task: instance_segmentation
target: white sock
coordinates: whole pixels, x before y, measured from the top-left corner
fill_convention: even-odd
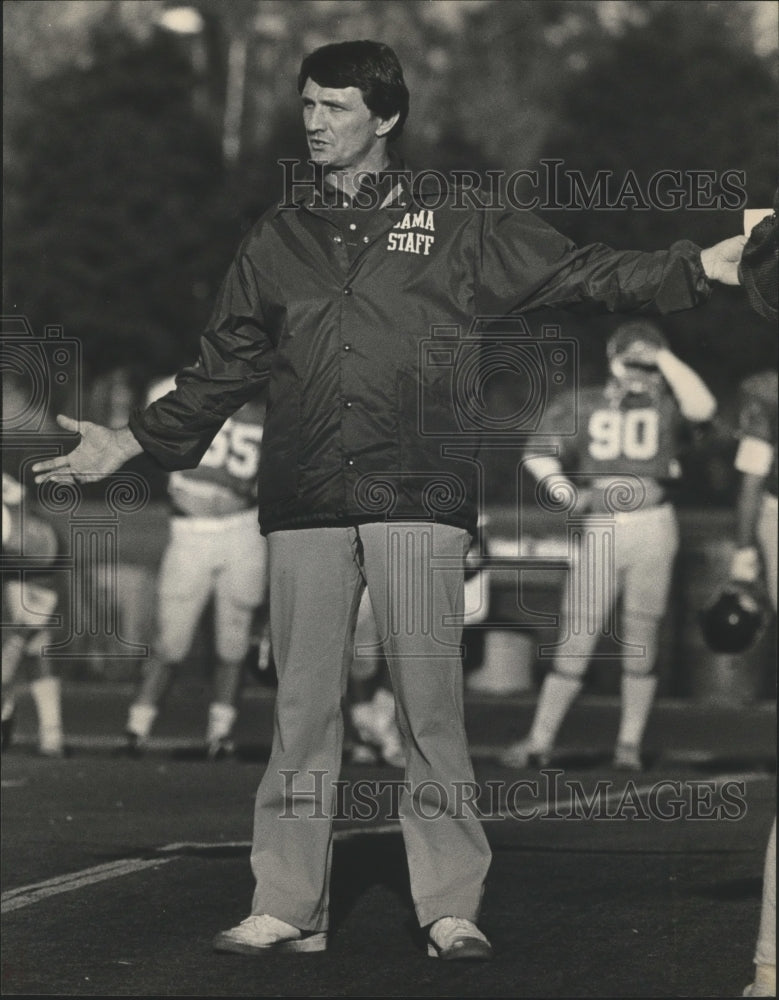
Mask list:
[[[143,703],[135,703],[130,706],[126,728],[128,732],[132,733],[142,740],[148,737],[159,710],[156,706]]]
[[[531,746],[536,750],[548,750],[553,747],[560,727],[570,707],[581,690],[582,682],[580,678],[563,674],[553,670],[547,675],[542,686],[529,739]]]
[[[237,713],[236,708],[229,704],[218,702],[212,702],[209,707],[208,725],[206,738],[208,742],[228,738],[231,732]]]
[[[63,742],[63,735],[61,709],[61,686],[59,678],[51,676],[37,679],[30,684],[30,691],[34,700],[38,717],[40,746],[45,749],[54,750],[61,749]]]
[[[625,672],[622,676],[621,709],[621,717],[618,738],[618,743],[633,746],[640,747],[653,703],[658,680],[657,676],[653,674],[642,675]]]
[[[9,686],[13,683],[24,652],[27,638],[19,633],[13,633],[2,641],[2,683],[4,688]]]
[[[13,716],[16,705],[15,695],[11,694],[4,697],[2,703],[2,721],[5,722]]]

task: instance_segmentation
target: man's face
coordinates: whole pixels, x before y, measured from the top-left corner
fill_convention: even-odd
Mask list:
[[[389,129],[382,119],[374,115],[365,105],[361,91],[357,87],[337,88],[322,87],[309,78],[302,92],[303,118],[311,159],[316,164],[334,170],[359,168],[386,134]]]

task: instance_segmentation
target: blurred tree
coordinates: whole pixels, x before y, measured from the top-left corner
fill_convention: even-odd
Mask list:
[[[701,178],[699,205],[670,210],[623,201],[615,210],[554,212],[549,217],[577,240],[585,240],[594,229],[602,239],[616,246],[666,247],[673,239],[694,235],[699,241],[712,242],[741,229],[741,207],[733,202],[718,208],[708,196],[720,194],[719,178],[727,171],[742,171],[749,204],[770,205],[777,180],[776,128],[777,76],[776,51],[756,56],[749,32],[733,32],[733,22],[749,23],[750,6],[735,0],[720,0],[716,3],[681,4],[667,0],[633,0],[631,18],[622,21],[606,40],[590,51],[580,71],[568,79],[559,107],[559,120],[545,144],[543,155],[563,159],[565,168],[579,170],[590,185],[601,170],[611,172],[610,196],[615,200],[628,175],[635,175],[645,197],[652,177],[662,171],[710,171],[717,177],[713,184]]]
[[[219,281],[242,232],[280,191],[279,156],[306,156],[295,83],[302,54],[328,41],[359,37],[383,38],[398,51],[412,95],[411,114],[400,146],[411,166],[483,170],[535,168],[543,156],[557,158],[591,182],[599,169],[611,170],[618,182],[631,169],[644,185],[657,169],[745,169],[750,202],[767,202],[775,182],[775,44],[757,44],[751,14],[774,5],[723,0],[682,4],[675,0],[401,0],[196,0],[206,26],[196,43],[162,33],[154,26],[164,5],[160,0],[6,0],[5,14],[5,309],[28,313],[35,323],[62,322],[70,335],[82,337],[89,366],[102,372],[130,363],[161,373],[189,358]],[[684,235],[706,243],[740,229],[740,212],[614,210],[545,213],[552,223],[582,242],[601,239],[619,246],[661,247]],[[766,357],[764,326],[744,308],[741,296],[718,290],[710,307],[668,320],[683,351],[708,365],[715,380],[732,351],[733,330],[739,330],[738,364],[759,366]],[[245,57],[237,100],[232,124],[236,155],[223,161],[224,111],[230,85],[230,42],[240,35]]]
[[[31,84],[27,98],[28,112],[12,120],[14,157],[6,170],[4,310],[28,314],[37,328],[54,321],[85,343],[84,358],[93,373],[139,363],[148,371],[166,371],[194,354],[196,339],[237,239],[238,221],[225,204],[219,144],[212,128],[192,109],[192,67],[174,40],[159,32],[138,41],[108,21],[92,29],[92,61],[86,69],[70,65]]]
[[[758,55],[749,17],[762,7],[726,0],[715,3],[680,4],[669,0],[637,0],[619,7],[624,15],[589,53],[586,64],[567,84],[559,108],[559,121],[548,137],[542,154],[562,160],[565,169],[576,169],[591,185],[599,170],[612,172],[611,196],[615,197],[630,172],[637,178],[640,191],[646,194],[651,178],[661,170],[676,170],[690,178],[695,171],[709,171],[716,179],[710,188],[715,196],[720,193],[719,179],[727,171],[742,171],[748,206],[771,205],[777,181],[777,46],[762,46]],[[760,368],[777,366],[776,332],[749,308],[740,290],[716,287],[707,306],[667,317],[663,323],[672,334],[675,350],[702,373],[725,407],[741,377]],[[669,211],[626,204],[610,209],[540,211],[543,216],[580,243],[602,241],[618,247],[661,248],[685,237],[703,246],[743,231],[741,206],[684,208]]]
[[[451,136],[457,129],[464,140],[481,150],[489,164],[510,171],[535,166],[556,119],[563,89],[582,59],[603,37],[597,18],[597,4],[572,0],[550,0],[544,3],[503,3],[474,5],[462,30],[454,36],[443,97],[437,108],[446,108],[445,119],[434,106],[427,111],[444,125]]]

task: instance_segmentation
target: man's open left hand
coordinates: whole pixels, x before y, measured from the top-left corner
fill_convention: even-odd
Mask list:
[[[706,275],[710,280],[729,285],[739,285],[738,268],[744,247],[747,241],[747,237],[743,235],[737,235],[701,251],[701,261]]]

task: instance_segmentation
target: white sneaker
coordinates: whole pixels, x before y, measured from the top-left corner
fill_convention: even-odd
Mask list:
[[[306,932],[270,915],[250,915],[238,925],[216,935],[213,941],[213,947],[215,951],[243,954],[253,954],[271,950],[279,952],[313,952],[324,951],[327,946],[327,935],[323,932]]]
[[[743,997],[764,997],[771,998],[776,997],[775,987],[773,991],[769,988],[761,988],[757,983],[750,983],[744,990],[742,994]]]
[[[235,755],[236,751],[236,747],[234,741],[229,737],[221,737],[208,740],[206,744],[206,755],[208,760],[215,761],[222,760]]]
[[[743,991],[742,996],[747,997],[776,997],[776,965],[755,965],[755,979]]]
[[[465,918],[447,916],[439,919],[432,924],[429,930],[428,956],[448,960],[486,961],[492,959],[492,948],[486,937],[473,922]]]
[[[548,767],[551,761],[551,753],[550,749],[537,748],[526,738],[510,745],[499,755],[499,761],[504,767],[519,768],[541,768]]]
[[[40,731],[39,740],[39,744],[38,751],[41,756],[56,758],[65,756],[64,738],[62,732],[56,729],[48,729]]]
[[[613,759],[613,767],[618,770],[626,771],[639,772],[643,771],[643,764],[640,749],[637,745],[618,743],[615,748]]]

